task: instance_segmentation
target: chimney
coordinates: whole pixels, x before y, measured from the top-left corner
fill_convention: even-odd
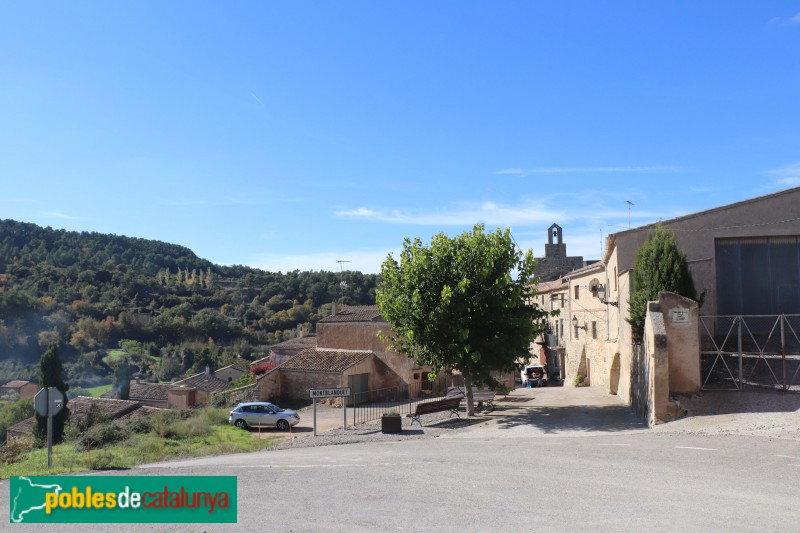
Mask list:
[[[206,365],[205,369],[205,373],[207,376],[211,376],[212,374],[212,372],[209,365]]]
[[[332,312],[332,316],[336,316],[337,314],[337,301],[334,301],[333,303]]]

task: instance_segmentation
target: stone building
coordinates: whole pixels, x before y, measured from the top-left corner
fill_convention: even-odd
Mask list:
[[[693,392],[700,387],[698,324],[699,315],[800,315],[800,186],[799,187],[660,222],[661,226],[674,234],[679,247],[684,252],[702,306],[665,293],[657,304],[651,304],[651,311],[663,317],[650,326],[650,345],[654,336],[664,339],[662,373],[651,379],[651,387],[661,384],[661,390],[647,392],[659,397],[664,404],[667,392]],[[561,277],[558,283],[540,285],[538,301],[558,301],[561,315],[551,320],[550,330],[559,333],[548,338],[548,348],[564,351],[563,373],[566,385],[574,384],[576,376],[582,376],[588,385],[603,387],[631,403],[642,397],[640,379],[643,370],[649,370],[638,358],[642,356],[634,342],[629,317],[635,255],[656,225],[652,224],[609,235],[603,261],[571,272]],[[661,413],[670,414],[671,406],[663,404]],[[651,422],[659,417],[650,413]]]
[[[563,240],[563,230],[559,225],[554,223],[548,230],[548,242],[545,246],[545,256],[537,259],[536,274],[541,282],[552,281],[574,270],[581,268],[585,265],[584,260],[582,256],[567,256],[566,244]]]
[[[310,388],[350,387],[354,395],[367,391],[409,385],[421,388],[425,386],[430,368],[418,365],[412,359],[389,350],[387,343],[380,338],[380,334],[390,332],[388,323],[384,320],[376,306],[349,306],[338,310],[335,305],[333,314],[317,322],[316,345],[312,348],[307,348],[257,379],[261,400],[284,399],[308,400]]]
[[[8,382],[4,385],[0,386],[0,395],[8,393],[17,392],[19,399],[34,397],[39,389],[38,385],[29,381],[17,380]]]

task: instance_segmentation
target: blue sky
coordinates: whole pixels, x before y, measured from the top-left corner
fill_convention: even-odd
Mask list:
[[[599,259],[603,236],[628,227],[629,206],[632,226],[690,213],[800,185],[800,2],[536,2],[532,1],[280,2],[4,2],[0,19],[0,217],[48,226],[156,239],[187,246],[200,256],[220,264],[243,264],[271,270],[339,270],[338,260],[350,260],[345,268],[376,273],[388,252],[400,250],[403,238],[461,233],[477,222],[511,228],[518,243],[542,256],[550,224],[562,225],[569,254]]]

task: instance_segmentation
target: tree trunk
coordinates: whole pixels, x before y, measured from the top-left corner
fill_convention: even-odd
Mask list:
[[[467,401],[467,416],[475,416],[474,407],[474,400],[472,384],[470,377],[466,374],[463,374],[465,388]]]

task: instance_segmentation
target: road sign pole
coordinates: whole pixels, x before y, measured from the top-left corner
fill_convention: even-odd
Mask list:
[[[313,436],[317,436],[317,419],[316,398],[314,398],[313,401]]]
[[[49,469],[52,465],[52,418],[53,420],[52,410],[48,408],[47,415],[47,465]],[[49,408],[50,402],[50,386],[47,389],[47,404]]]
[[[341,399],[342,403],[343,417],[343,429],[346,430],[347,428],[347,397],[342,397]]]

